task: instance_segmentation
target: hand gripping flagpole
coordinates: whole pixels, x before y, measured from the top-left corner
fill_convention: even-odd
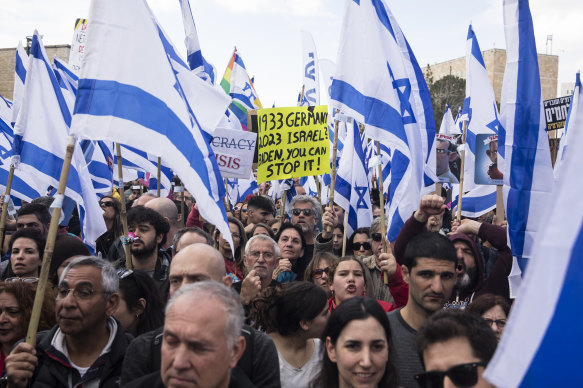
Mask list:
[[[52,257],[61,214],[63,201],[73,153],[76,140],[74,136],[68,136],[68,140],[57,192],[52,207],[52,214],[44,252],[40,274],[27,334],[26,338],[26,342],[34,347],[36,340],[36,335],[38,328],[50,267]]]
[[[380,145],[380,143],[377,139],[376,143],[377,153],[380,162],[378,166],[379,197],[381,224],[382,246],[382,252],[387,254],[387,246],[385,221],[384,204],[385,204],[384,197],[384,187],[382,169],[382,159]],[[385,271],[385,275],[383,278],[385,284],[388,284],[388,279],[389,275],[387,271]]]
[[[161,176],[161,157],[158,157],[157,160],[157,197],[160,197],[161,195],[161,182],[160,184]]]
[[[7,211],[8,203],[10,197],[15,165],[11,162],[8,178],[6,185],[6,189],[3,200],[1,217],[0,220],[0,252],[3,246],[5,227],[7,215]]]
[[[467,128],[467,123],[468,123],[467,119],[463,119],[463,128],[462,143],[463,147],[461,157],[461,163],[460,180],[459,187],[458,202],[457,206],[458,206],[456,219],[459,223],[461,220],[461,214],[463,194],[464,175],[465,153],[466,142]]]
[[[334,198],[335,182],[337,166],[336,160],[337,156],[338,132],[339,121],[340,120],[336,119],[334,125],[334,138],[333,143],[332,158],[331,179],[329,193],[329,200],[328,202],[330,207],[333,207],[334,203]],[[326,228],[328,233],[331,233],[333,230],[333,226],[328,225]],[[337,109],[336,112],[337,116],[339,113],[339,109]]]
[[[126,206],[124,189],[123,184],[123,174],[122,165],[121,148],[119,143],[116,143],[117,162],[119,183],[121,208],[121,215],[122,225],[124,236],[124,248],[126,265],[126,269],[130,269],[132,268],[130,251],[130,247],[127,243],[129,233],[126,215]]]

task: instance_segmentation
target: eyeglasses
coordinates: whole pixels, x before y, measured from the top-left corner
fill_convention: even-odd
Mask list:
[[[243,212],[247,212],[247,208],[242,208],[241,211]]]
[[[124,279],[128,277],[133,274],[133,270],[121,269],[120,268],[117,272],[119,279]]]
[[[234,206],[233,209],[234,211],[238,211],[242,208],[238,206]]]
[[[478,379],[477,367],[482,366],[486,366],[486,362],[478,362],[476,363],[461,364],[452,367],[448,370],[443,372],[441,371],[431,371],[416,375],[415,378],[422,388],[443,388],[443,381],[445,376],[449,377],[453,384],[459,387],[472,387],[477,383]]]
[[[112,207],[114,206],[114,202],[110,201],[100,201],[99,204],[101,207]]]
[[[105,294],[107,292],[101,291],[94,291],[93,289],[86,287],[82,287],[73,289],[69,288],[62,287],[58,287],[57,292],[57,299],[65,299],[70,292],[72,291],[75,299],[80,300],[87,300],[91,298],[94,293],[101,293]]]
[[[436,153],[439,154],[452,153],[455,151],[451,151],[447,149],[436,149]]]
[[[259,258],[262,254],[263,256],[263,258],[267,260],[270,259],[274,258],[274,253],[270,252],[251,251],[249,252],[249,256],[255,258]]]
[[[494,323],[496,324],[498,328],[502,328],[505,327],[506,323],[506,320],[502,319],[496,320],[488,319],[484,319],[485,322],[490,326]]]
[[[326,267],[322,269],[316,269],[312,271],[312,278],[314,279],[318,279],[322,277],[325,272],[328,276],[330,270],[329,267]]]
[[[295,216],[299,216],[302,212],[304,216],[308,217],[314,214],[314,210],[312,209],[294,209],[293,208],[292,213]]]
[[[378,242],[382,241],[382,234],[380,233],[372,233],[371,236],[372,240],[376,242]]]
[[[28,277],[24,278],[18,277],[11,277],[6,279],[5,278],[5,282],[18,282],[18,281],[26,283],[34,283],[38,282],[39,279],[36,277]]]
[[[353,243],[352,246],[353,251],[359,251],[363,246],[364,250],[370,250],[372,247],[370,243],[368,242],[361,243],[357,242],[355,243]]]

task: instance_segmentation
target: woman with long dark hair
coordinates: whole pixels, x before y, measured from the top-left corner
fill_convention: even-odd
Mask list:
[[[96,239],[96,252],[100,252],[105,259],[108,255],[110,249],[113,244],[123,233],[121,218],[121,203],[117,199],[110,195],[106,195],[99,200],[99,204],[104,213],[102,214],[107,228],[106,232]]]
[[[338,306],[331,314],[322,336],[324,352],[320,372],[316,379],[312,382],[311,387],[323,388],[372,387],[393,388],[397,387],[397,377],[395,357],[388,347],[391,335],[390,325],[385,312],[375,300],[363,297],[354,297]]]

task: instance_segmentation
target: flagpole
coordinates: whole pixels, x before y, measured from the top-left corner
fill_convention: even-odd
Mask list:
[[[284,213],[285,215],[285,201],[287,197],[287,190],[284,190],[281,198],[280,215],[280,227],[284,222],[285,218]]]
[[[496,190],[496,217],[497,221],[496,224],[501,226],[505,218],[505,212],[503,198],[503,186],[501,185],[497,185]]]
[[[76,139],[72,136],[68,136],[67,146],[60,177],[57,193],[54,198],[52,214],[43,257],[41,269],[40,273],[32,311],[26,338],[26,343],[34,346],[36,341],[36,335],[40,319],[50,267],[52,257],[62,209],[63,200]]]
[[[181,205],[181,227],[184,228],[185,226],[186,221],[185,218],[185,205],[184,198],[185,188],[183,184],[182,188]]]
[[[385,225],[384,198],[384,187],[382,169],[382,159],[380,146],[380,142],[377,140],[376,142],[377,154],[380,159],[380,162],[378,166],[379,197],[381,224],[382,246],[382,253],[387,253],[386,229]],[[385,271],[384,282],[386,284],[388,284],[388,279],[389,275],[387,271]]]
[[[11,189],[13,178],[14,172],[14,168],[15,168],[13,163],[11,163],[8,178],[6,185],[6,190],[4,196],[2,207],[2,211],[0,221],[0,252],[2,251],[4,240],[4,236],[7,213],[8,202],[10,198]]]
[[[461,157],[461,163],[460,180],[459,187],[457,216],[456,219],[459,222],[461,222],[461,213],[462,205],[463,191],[464,175],[465,153],[466,142],[467,128],[467,119],[463,121],[463,128],[462,143],[463,147]]]
[[[229,201],[228,187],[228,183],[226,178],[224,178],[224,182],[226,193],[224,200],[225,212],[227,212],[230,210]]]
[[[346,210],[343,222],[343,241],[342,252],[342,256],[343,258],[346,254],[347,233],[348,214],[348,210],[347,212]]]
[[[339,120],[336,118],[334,126],[334,135],[332,155],[332,159],[331,178],[329,193],[329,199],[328,203],[331,208],[334,204],[334,193],[336,173],[337,165],[336,160],[337,154],[338,132]],[[328,225],[326,228],[328,233],[332,232],[333,226]],[[337,109],[335,114],[339,114],[339,109]]]
[[[158,157],[157,160],[157,197],[160,197],[161,195],[161,182],[160,184],[161,176],[161,157]]]
[[[118,170],[118,176],[119,180],[118,189],[120,189],[121,214],[120,217],[122,222],[122,226],[125,240],[124,241],[124,251],[125,255],[126,269],[131,269],[132,267],[130,251],[130,247],[127,243],[129,232],[126,215],[126,205],[124,189],[123,182],[123,174],[122,163],[121,148],[119,143],[116,143],[117,164]]]

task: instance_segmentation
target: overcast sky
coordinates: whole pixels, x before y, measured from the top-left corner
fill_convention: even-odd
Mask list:
[[[345,0],[190,0],[203,54],[207,60],[215,65],[219,80],[223,74],[234,47],[238,49],[251,76],[255,76],[255,87],[264,106],[270,107],[274,101],[279,106],[294,106],[301,87],[302,75],[300,30],[306,30],[312,33],[320,57],[336,61],[338,43],[344,10]],[[505,47],[502,11],[502,0],[418,0],[398,1],[386,0],[407,38],[421,66],[464,56],[468,24],[472,22],[482,50]],[[90,0],[0,0],[0,48],[15,46],[36,28],[43,35],[45,44],[71,44],[75,19],[88,17]],[[553,34],[553,54],[559,55],[559,92],[561,82],[573,82],[577,71],[583,62],[583,29],[581,25],[583,2],[570,0],[532,0],[531,4],[538,52],[545,54],[547,35]],[[186,53],[183,27],[178,0],[148,0],[149,5],[175,45]]]

